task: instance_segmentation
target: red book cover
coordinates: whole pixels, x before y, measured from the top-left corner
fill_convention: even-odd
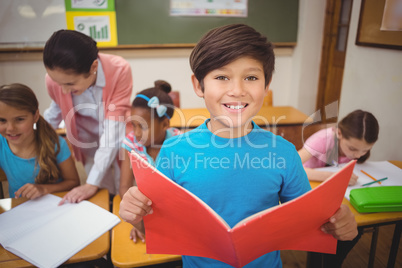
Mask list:
[[[319,229],[340,207],[356,161],[352,161],[316,188],[293,200],[257,213],[239,222],[232,228],[213,210],[199,198],[162,174],[137,154],[132,152],[130,157],[135,178],[140,191],[152,200],[153,213],[144,217],[144,222],[146,233],[146,245],[148,254],[168,254],[198,256],[216,259],[235,267],[242,267],[257,258],[269,252],[277,250],[299,250],[335,254],[337,241],[333,236],[324,233]]]

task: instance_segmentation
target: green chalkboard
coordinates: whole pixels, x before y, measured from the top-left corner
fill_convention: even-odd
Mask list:
[[[223,17],[209,17],[169,16],[170,0],[115,0],[118,40],[118,45],[159,45],[186,44],[193,45],[210,29],[220,26],[233,23],[243,23],[253,27],[268,37],[271,42],[293,45],[297,42],[297,31],[299,0],[248,0],[248,16],[245,18]]]

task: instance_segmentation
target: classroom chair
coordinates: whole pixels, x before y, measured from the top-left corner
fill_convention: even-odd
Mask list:
[[[269,89],[267,94],[264,98],[263,102],[263,106],[273,106],[273,94],[272,89]]]
[[[5,194],[3,190],[3,181],[6,182],[7,182],[7,178],[6,175],[2,169],[0,169],[0,199],[4,199],[5,198]]]
[[[69,148],[74,161],[76,161],[76,159],[74,155],[74,151],[72,145],[67,137],[65,137],[67,136],[63,137],[66,141]]]
[[[76,159],[74,155],[74,151],[71,143],[67,137],[66,134],[66,129],[64,128],[58,128],[60,129],[56,129],[56,133],[65,139],[69,148],[76,167],[80,178],[80,182],[81,184],[85,184],[86,183],[87,175],[84,167],[82,162],[76,160]]]
[[[66,135],[66,129],[64,128],[59,128],[55,130],[58,135],[64,138],[70,150],[72,156],[75,162],[75,160],[74,151],[72,146],[69,140]]]

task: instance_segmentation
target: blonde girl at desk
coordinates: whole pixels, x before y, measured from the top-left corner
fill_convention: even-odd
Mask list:
[[[1,85],[0,90],[0,167],[5,172],[9,186],[9,193],[10,197],[15,198],[22,197],[30,199],[34,199],[49,193],[71,190],[74,187],[79,185],[79,177],[69,148],[65,140],[56,134],[55,130],[50,126],[40,114],[38,108],[39,104],[33,91],[27,86],[20,84]]]
[[[369,112],[360,110],[356,110],[350,113],[339,122],[337,127],[332,127],[320,130],[307,139],[302,149],[298,151],[309,179],[313,181],[324,181],[332,175],[332,172],[316,170],[314,168],[324,167],[326,166],[349,162],[351,160],[356,159],[358,163],[363,163],[369,158],[371,150],[378,138],[379,130],[379,126],[376,118]],[[349,181],[349,185],[355,185],[358,178],[354,173]]]
[[[127,190],[135,184],[135,180],[131,166],[129,154],[132,150],[140,155],[154,167],[161,147],[164,141],[169,138],[180,134],[179,130],[175,128],[170,128],[170,119],[173,115],[174,111],[173,101],[168,94],[171,90],[171,85],[165,81],[157,80],[154,87],[146,89],[138,93],[132,103],[130,120],[133,130],[127,134],[122,144],[122,149],[124,156],[122,162],[119,193],[121,197],[125,194]],[[137,237],[144,241],[144,235],[135,228],[133,228],[129,237],[136,243]]]

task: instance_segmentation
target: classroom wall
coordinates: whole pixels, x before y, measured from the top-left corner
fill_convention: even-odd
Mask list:
[[[357,109],[361,109],[369,111],[375,115],[379,122],[380,128],[379,140],[373,148],[371,160],[382,160],[386,159],[395,160],[402,160],[402,150],[401,146],[402,134],[402,121],[401,117],[402,97],[402,51],[389,49],[358,46],[355,45],[361,0],[354,0],[353,5],[351,22],[348,43],[341,97],[340,102],[340,117],[344,116],[351,111]]]
[[[133,89],[132,100],[139,91],[152,86],[155,80],[162,79],[171,83],[173,89],[180,92],[181,108],[204,107],[203,99],[196,96],[193,90],[191,80],[191,70],[189,64],[189,56],[192,49],[145,49],[136,51],[120,50],[114,50],[100,51],[106,53],[119,55],[125,58],[129,63],[132,69],[133,81]],[[44,79],[46,72],[42,62],[42,53],[32,53],[28,56],[23,54],[16,53],[10,54],[0,54],[0,80],[1,84],[17,82],[27,84],[35,91],[40,102],[40,109],[42,113],[49,105],[51,100],[46,91]],[[287,70],[292,70],[292,57],[293,49],[287,48],[275,49],[276,58],[276,69],[271,86],[274,92],[274,105],[289,105],[286,99],[288,89],[292,80],[292,72]]]
[[[312,113],[315,105],[316,88],[318,76],[316,70],[319,66],[319,54],[321,42],[322,28],[325,5],[324,1],[316,0],[312,1],[300,0],[298,43],[295,49],[285,48],[275,49],[276,59],[276,68],[271,86],[274,98],[274,105],[290,105],[298,107],[307,113]],[[191,72],[188,61],[191,49],[154,49],[150,50],[145,49],[132,51],[126,50],[106,51],[106,52],[120,55],[128,60],[132,68],[134,83],[133,97],[139,91],[153,85],[153,80],[164,79],[171,83],[174,90],[180,91],[181,97],[181,104],[182,108],[195,107],[204,107],[203,100],[198,98],[193,92],[190,78]],[[22,53],[6,54],[0,53],[0,82],[4,84],[18,81],[31,86],[38,96],[42,113],[49,104],[50,100],[45,89],[44,80],[45,71],[41,59],[41,53]],[[322,14],[317,17],[313,14]]]
[[[349,35],[344,78],[340,106],[340,117],[359,107],[373,112],[380,122],[381,133],[379,141],[373,149],[372,160],[378,160],[389,159],[402,160],[402,152],[396,145],[402,138],[400,132],[402,121],[397,116],[400,109],[399,103],[402,98],[402,52],[395,50],[363,47],[354,45],[356,34],[361,0],[354,0]],[[273,91],[274,105],[290,105],[309,115],[315,113],[315,108],[321,52],[323,26],[325,11],[325,1],[319,0],[300,0],[298,40],[297,45],[294,49],[282,48],[276,49],[276,68],[271,86]],[[120,55],[127,59],[132,68],[134,83],[133,97],[138,91],[153,85],[153,80],[164,79],[170,82],[175,90],[180,91],[182,108],[197,107],[204,107],[203,100],[198,98],[193,92],[190,78],[191,72],[188,61],[191,49],[146,49],[142,50],[115,50],[106,52]],[[44,82],[45,70],[42,63],[41,53],[18,53],[8,54],[0,53],[0,84],[16,82],[25,83],[34,89],[39,98],[41,113],[48,107],[50,100],[46,91]]]

